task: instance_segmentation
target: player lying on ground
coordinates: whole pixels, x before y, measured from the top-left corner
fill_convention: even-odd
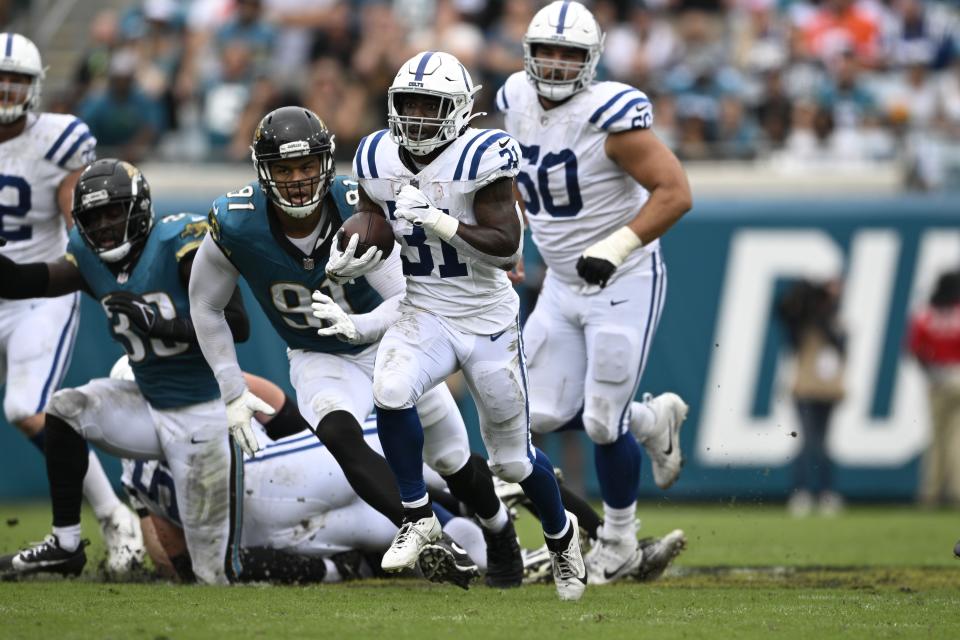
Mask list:
[[[53,533],[37,546],[0,559],[0,570],[21,574],[40,571],[73,574],[82,571],[86,558],[80,536],[81,492],[88,464],[87,441],[117,456],[141,459],[164,459],[181,488],[177,500],[196,577],[203,583],[225,583],[240,570],[238,544],[239,531],[234,530],[235,501],[242,484],[242,465],[228,435],[224,409],[216,380],[200,353],[190,316],[187,286],[192,258],[207,229],[205,218],[182,213],[155,220],[149,185],[139,170],[128,163],[112,159],[97,161],[84,170],[74,191],[73,214],[75,220],[66,255],[55,262],[18,264],[0,255],[0,298],[23,298],[85,292],[103,305],[113,338],[122,344],[136,373],[136,382],[99,378],[77,388],[60,390],[52,396],[46,412],[46,451],[53,512]],[[245,340],[250,328],[237,290],[230,293],[227,315],[232,339]]]
[[[373,247],[364,255],[379,265],[374,271],[339,284],[328,279],[324,270],[329,264],[346,271],[355,260],[355,239],[341,252],[334,241],[344,220],[352,215],[358,198],[356,183],[334,175],[332,134],[315,114],[301,107],[284,107],[266,115],[258,125],[253,143],[253,158],[258,180],[215,200],[210,215],[211,232],[200,246],[190,284],[191,310],[202,350],[216,376],[227,407],[230,428],[249,454],[255,453],[259,445],[249,432],[251,411],[262,405],[245,386],[223,310],[241,275],[289,350],[290,376],[302,415],[336,459],[356,493],[399,528],[404,518],[399,493],[386,461],[365,442],[360,425],[373,409],[373,367],[380,339],[399,314],[396,307],[405,290],[398,250],[380,262],[380,251]],[[448,388],[442,384],[420,398],[416,408],[425,426],[424,461],[444,478],[451,492],[480,515],[487,540],[488,584],[501,587],[518,586],[522,579],[522,561],[515,533],[488,477],[478,473],[471,461],[465,426]],[[454,547],[430,547],[427,576],[437,580],[475,572],[470,558],[449,556]]]
[[[45,70],[35,44],[20,34],[2,33],[0,39],[5,54],[0,60],[0,189],[4,193],[0,216],[0,255],[17,262],[53,261],[62,256],[67,242],[66,230],[71,221],[71,205],[74,185],[83,167],[95,158],[96,141],[85,123],[69,114],[37,113]],[[45,449],[44,410],[51,395],[58,389],[68,369],[79,322],[79,293],[71,292],[61,296],[36,299],[0,300],[0,385],[4,385],[3,410],[7,421],[14,425],[43,453]],[[107,549],[107,569],[116,575],[129,569],[143,550],[136,517],[115,495],[95,453],[90,451],[83,492],[99,521]]]

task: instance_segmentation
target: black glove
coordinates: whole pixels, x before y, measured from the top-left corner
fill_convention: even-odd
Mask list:
[[[2,247],[6,245],[7,243],[7,239],[1,236],[0,237],[0,247]]]
[[[616,269],[615,265],[607,260],[594,257],[587,257],[581,256],[578,260],[576,267],[578,275],[588,283],[605,287],[609,279],[613,274]]]
[[[161,319],[157,310],[139,295],[124,291],[117,291],[107,295],[102,302],[109,314],[122,314],[127,316],[136,332],[149,337],[154,337],[158,323]]]

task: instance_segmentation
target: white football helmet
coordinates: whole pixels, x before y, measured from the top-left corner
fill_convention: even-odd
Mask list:
[[[0,83],[0,96],[6,96],[8,102],[0,104],[0,123],[12,123],[24,115],[28,110],[35,109],[39,106],[42,84],[45,74],[39,51],[33,42],[22,35],[13,33],[0,33],[0,72],[13,73],[28,76],[32,79],[29,85],[5,81]]]
[[[566,0],[553,2],[536,13],[523,39],[525,73],[539,95],[551,100],[561,101],[586,88],[593,82],[602,52],[605,36],[592,13],[579,2]],[[566,62],[536,58],[533,51],[538,44],[572,47],[585,51],[584,62]],[[572,78],[566,78],[568,70],[577,72]]]
[[[425,155],[454,140],[462,133],[471,119],[474,97],[482,86],[473,84],[468,72],[455,56],[448,53],[427,51],[417,54],[402,66],[388,91],[388,122],[391,134],[395,142],[417,156]],[[400,115],[403,98],[411,94],[417,94],[439,97],[441,101],[436,117],[423,117]]]

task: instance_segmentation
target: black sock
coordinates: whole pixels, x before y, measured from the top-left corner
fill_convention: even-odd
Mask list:
[[[402,525],[404,515],[396,479],[386,460],[372,449],[364,440],[361,426],[348,411],[334,411],[323,418],[315,430],[317,437],[325,444],[339,464],[352,488],[361,499],[386,517],[398,527]]]
[[[286,396],[283,406],[277,412],[264,426],[267,436],[272,440],[277,440],[300,432],[309,429],[309,425],[299,412],[296,403],[290,398]]]
[[[457,516],[463,515],[462,505],[460,501],[448,492],[440,490],[432,489],[428,487],[428,494],[432,502],[449,511],[452,515]]]
[[[169,559],[179,579],[185,583],[192,583],[196,581],[196,578],[192,568],[192,561],[187,550],[178,555],[170,558]]]
[[[549,550],[558,553],[568,549],[573,532],[572,521],[569,521],[569,525],[565,534],[560,538],[551,538],[544,536],[545,541]]]
[[[451,494],[474,511],[480,517],[486,519],[493,518],[498,512],[501,504],[495,493],[492,476],[484,473],[477,469],[478,464],[472,456],[463,467],[455,473],[443,477],[447,484]],[[486,464],[481,457],[475,456],[480,460],[479,465],[486,468]]]
[[[434,515],[432,504],[428,498],[428,502],[425,506],[410,508],[403,508],[403,517],[405,522],[416,522],[425,518],[429,518]]]
[[[86,442],[72,427],[62,420],[48,413],[45,418],[45,427],[46,437],[45,448],[46,466],[51,496],[53,516],[53,526],[64,527],[79,524],[83,494],[83,482],[88,466],[88,451]]]
[[[42,453],[40,454],[45,454],[45,450],[46,432],[45,428],[40,428],[42,429],[32,436],[27,439]]]
[[[243,582],[258,582],[265,581],[284,584],[299,584],[318,583],[322,582],[327,573],[326,566],[323,558],[297,555],[276,549],[264,547],[253,547],[241,549],[241,556],[243,571],[239,579]]]

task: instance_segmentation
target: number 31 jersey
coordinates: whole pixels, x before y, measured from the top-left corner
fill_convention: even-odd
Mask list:
[[[644,93],[628,85],[616,82],[595,83],[552,110],[543,109],[534,88],[522,71],[509,77],[496,95],[496,106],[505,116],[505,128],[521,145],[520,173],[516,180],[524,201],[533,239],[546,264],[561,281],[576,285],[584,284],[576,271],[576,263],[583,251],[633,219],[648,197],[649,193],[605,153],[605,144],[608,134],[652,127],[653,118],[652,105]],[[612,280],[639,263],[659,245],[656,241],[632,253],[614,275]]]
[[[401,160],[398,146],[385,129],[361,140],[354,158],[354,169],[357,179],[367,195],[381,208],[391,224],[402,251],[401,258],[403,272],[407,282],[405,301],[409,304],[444,317],[463,331],[480,335],[490,335],[499,332],[516,319],[520,303],[504,270],[461,255],[452,245],[394,215],[397,193],[406,184],[417,186],[435,206],[464,223],[476,224],[473,204],[476,192],[498,180],[516,176],[519,151],[515,140],[502,130],[468,128],[431,162],[415,174]]]
[[[67,240],[64,221],[57,200],[57,190],[62,180],[71,172],[81,168],[95,159],[96,140],[82,121],[71,115],[42,113],[38,114],[28,113],[25,130],[19,135],[0,144],[0,236],[8,240],[7,245],[0,250],[4,255],[20,263],[53,261],[62,256]]]

